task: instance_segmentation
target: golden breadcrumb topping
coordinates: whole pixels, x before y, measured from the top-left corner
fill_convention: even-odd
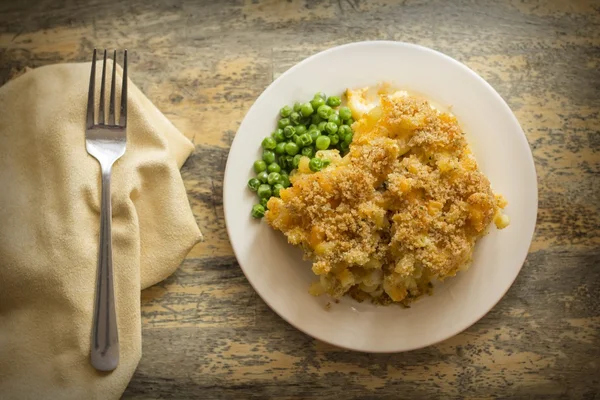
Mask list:
[[[432,108],[428,102],[407,95],[380,93],[378,107],[358,107],[348,102],[357,121],[353,124],[354,136],[349,152],[343,159],[336,150],[320,151],[317,156],[331,160],[331,165],[314,174],[308,167],[308,158],[302,158],[298,169],[290,178],[293,186],[280,192],[280,198],[273,197],[268,201],[267,221],[274,228],[284,233],[291,244],[302,246],[307,257],[313,261],[313,272],[321,278],[309,290],[315,295],[327,293],[335,298],[348,294],[360,301],[367,299],[383,304],[398,302],[405,304],[430,290],[432,278],[440,280],[452,276],[468,265],[476,240],[483,235],[493,219],[498,229],[508,225],[508,218],[499,211],[506,206],[506,200],[492,191],[489,181],[480,171],[455,117]],[[347,92],[348,99],[364,96],[364,90]]]

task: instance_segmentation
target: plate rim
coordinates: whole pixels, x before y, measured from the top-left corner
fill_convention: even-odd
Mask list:
[[[417,44],[399,41],[383,40],[373,40],[348,43],[332,47],[313,54],[292,66],[271,82],[254,101],[251,106],[245,114],[233,140],[230,146],[223,178],[223,209],[227,235],[238,265],[253,289],[268,306],[271,310],[286,322],[301,332],[315,339],[335,347],[364,353],[383,354],[403,353],[428,347],[442,342],[460,334],[475,324],[496,307],[499,302],[504,298],[518,277],[530,252],[536,228],[539,209],[539,195],[538,176],[531,148],[524,131],[514,113],[502,96],[484,79],[465,64],[437,50]],[[338,344],[309,332],[280,313],[262,293],[258,291],[253,281],[240,261],[236,247],[231,239],[231,227],[227,217],[227,187],[226,182],[230,173],[230,158],[236,144],[237,134],[242,128],[248,114],[252,112],[261,98],[268,95],[278,81],[310,61],[333,52],[353,47],[367,46],[379,44],[411,48],[432,53],[445,59],[459,68],[464,69],[481,84],[485,86],[499,102],[519,129],[520,133],[519,138],[520,144],[528,149],[527,156],[527,163],[533,172],[535,178],[534,193],[535,212],[530,233],[527,235],[529,242],[527,250],[519,263],[519,267],[506,288],[487,310],[470,318],[452,333],[445,335],[431,342],[397,350],[375,348],[371,345],[358,348]]]

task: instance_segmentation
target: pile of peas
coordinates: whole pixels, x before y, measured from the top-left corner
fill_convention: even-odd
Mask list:
[[[353,122],[351,111],[348,107],[340,107],[341,101],[340,97],[334,96],[327,97],[324,93],[318,92],[311,101],[304,103],[295,103],[293,108],[286,105],[280,111],[280,118],[278,122],[278,128],[270,136],[265,138],[262,143],[263,151],[262,159],[255,161],[254,166],[256,177],[249,180],[248,185],[249,189],[257,193],[261,203],[253,205],[251,215],[255,218],[262,218],[267,208],[268,199],[273,196],[279,197],[281,190],[290,186],[289,175],[298,165],[302,156],[310,157],[309,167],[311,171],[316,172],[328,165],[330,161],[315,157],[317,150],[338,149],[343,157],[347,152],[353,137],[351,126]]]

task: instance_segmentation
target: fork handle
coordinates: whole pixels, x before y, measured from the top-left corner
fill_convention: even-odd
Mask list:
[[[95,297],[95,306],[92,336],[91,363],[99,371],[112,371],[117,367],[119,360],[119,345],[114,296],[112,258],[112,248],[111,225],[112,213],[110,188],[111,166],[106,167],[102,166],[102,187],[100,233],[99,249],[96,290]]]

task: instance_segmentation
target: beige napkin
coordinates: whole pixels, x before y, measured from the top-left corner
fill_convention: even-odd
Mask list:
[[[7,83],[0,90],[0,399],[113,399],[121,397],[141,357],[140,290],[161,281],[174,271],[201,236],[190,208],[179,170],[194,147],[133,84],[129,82],[127,152],[113,167],[112,188],[113,220],[112,227],[116,306],[121,357],[118,368],[110,373],[96,372],[89,360],[99,235],[100,175],[99,163],[86,153],[84,131],[90,63],[54,65],[35,69]],[[101,63],[97,63],[96,102],[99,98]],[[120,68],[117,83],[117,99],[120,99]],[[107,71],[113,70],[109,61]]]

